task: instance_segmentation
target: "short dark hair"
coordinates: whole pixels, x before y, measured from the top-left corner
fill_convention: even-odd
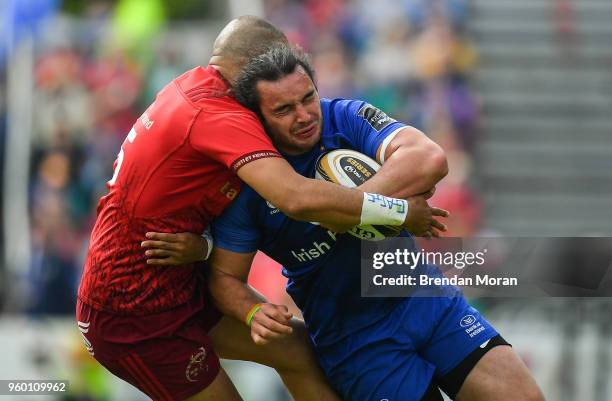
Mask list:
[[[258,81],[269,81],[274,82],[294,72],[298,66],[302,67],[314,83],[314,72],[309,62],[307,55],[300,49],[282,45],[278,45],[271,48],[266,52],[252,59],[243,69],[235,81],[232,87],[235,96],[242,105],[258,114],[262,118],[259,105],[260,98],[257,88]]]

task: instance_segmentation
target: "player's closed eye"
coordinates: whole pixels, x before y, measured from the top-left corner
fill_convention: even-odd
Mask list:
[[[314,95],[314,91],[312,91],[306,95],[303,99],[303,103],[310,103],[315,99]]]
[[[291,107],[289,106],[284,106],[280,108],[275,110],[274,113],[274,114],[278,116],[282,116],[286,115],[291,111]]]

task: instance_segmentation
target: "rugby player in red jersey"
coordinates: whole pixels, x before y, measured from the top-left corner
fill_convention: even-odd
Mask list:
[[[284,35],[269,23],[254,17],[241,17],[227,25],[218,36],[209,65],[188,71],[165,87],[128,133],[115,164],[113,177],[108,183],[109,193],[100,200],[78,294],[77,323],[89,352],[112,373],[137,387],[155,400],[240,400],[239,395],[219,365],[218,356],[251,360],[272,366],[277,370],[296,400],[332,400],[337,398],[327,386],[297,326],[293,335],[263,347],[255,347],[250,340],[248,326],[223,317],[206,298],[201,266],[190,264],[175,269],[148,264],[140,244],[147,232],[201,232],[237,196],[242,179],[286,214],[298,220],[319,221],[331,227],[347,227],[360,223],[401,225],[413,229],[416,221],[427,222],[427,206],[410,203],[410,214],[405,200],[387,198],[392,208],[367,203],[365,193],[320,181],[309,180],[296,173],[274,148],[254,113],[242,108],[231,95],[229,84],[249,59],[264,52],[270,44],[287,41]],[[271,312],[289,319],[287,311],[279,309]],[[427,149],[429,162],[440,163],[446,160],[433,158]],[[319,127],[305,127],[303,136]],[[424,181],[424,190],[432,187]]]

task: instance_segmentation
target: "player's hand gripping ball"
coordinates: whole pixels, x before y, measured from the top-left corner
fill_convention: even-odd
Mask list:
[[[369,179],[380,169],[380,165],[376,161],[361,153],[353,150],[343,149],[337,149],[321,155],[317,161],[316,166],[315,178],[331,182],[351,188],[357,187]],[[401,229],[399,226],[377,225],[359,225],[350,229],[348,233],[358,238],[373,241],[379,241],[389,237],[393,237],[399,235]]]

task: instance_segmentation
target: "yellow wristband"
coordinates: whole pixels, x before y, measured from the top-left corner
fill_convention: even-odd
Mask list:
[[[245,321],[248,327],[249,326],[250,327],[252,323],[253,318],[256,312],[260,310],[262,308],[262,304],[260,303],[258,303],[254,305],[253,306],[249,311],[246,316]]]

